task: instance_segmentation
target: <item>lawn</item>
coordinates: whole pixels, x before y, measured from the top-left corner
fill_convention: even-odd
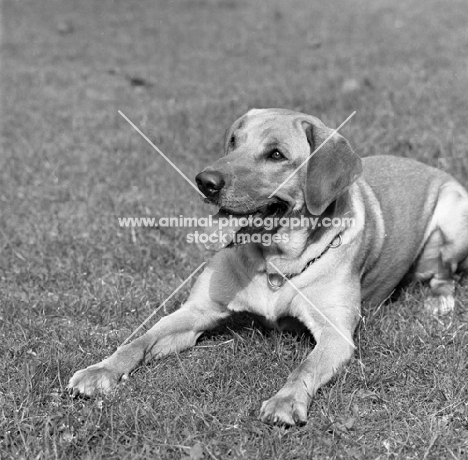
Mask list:
[[[63,390],[73,372],[112,353],[210,253],[186,240],[187,228],[120,228],[118,216],[202,216],[214,212],[162,157],[117,113],[120,109],[190,178],[220,155],[224,130],[239,116],[252,107],[284,107],[315,115],[334,128],[353,111],[358,112],[342,130],[360,156],[388,153],[415,158],[448,171],[468,187],[468,44],[466,0],[377,0],[333,1],[166,0],[129,2],[122,0],[4,0],[1,12],[0,304],[0,459],[306,459],[468,459],[468,282],[458,288],[454,315],[435,320],[422,311],[423,287],[411,286],[382,307],[366,310],[356,334],[356,359],[330,384],[319,391],[310,408],[308,425],[289,429],[266,426],[257,419],[261,403],[279,389],[291,370],[312,350],[311,339],[264,330],[244,315],[202,338],[194,349],[143,367],[109,396],[74,400]],[[167,305],[167,312],[177,309],[187,296],[187,286]]]

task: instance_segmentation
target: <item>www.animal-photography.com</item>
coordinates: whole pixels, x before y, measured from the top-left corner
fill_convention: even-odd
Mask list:
[[[0,459],[373,459],[468,459],[468,256],[468,4],[463,0],[353,1],[143,0],[135,3],[122,0],[6,0],[1,3],[0,312]]]

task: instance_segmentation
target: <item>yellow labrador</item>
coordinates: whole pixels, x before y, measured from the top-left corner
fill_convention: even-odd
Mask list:
[[[177,311],[163,318],[144,335],[119,349],[111,357],[74,374],[68,386],[76,394],[91,394],[96,391],[108,391],[142,363],[193,346],[200,335],[236,311],[247,311],[263,318],[267,324],[279,327],[289,324],[291,319],[298,320],[313,334],[317,344],[308,357],[289,377],[282,389],[262,405],[260,417],[266,422],[292,425],[306,422],[309,403],[317,389],[331,379],[353,355],[353,333],[359,321],[362,301],[376,306],[384,301],[407,273],[430,284],[430,293],[424,304],[432,314],[445,314],[454,309],[454,273],[468,270],[468,192],[452,177],[446,173],[412,160],[388,156],[378,156],[360,159],[341,135],[335,133],[315,154],[311,155],[333,132],[315,117],[282,109],[252,110],[236,121],[226,134],[225,155],[197,176],[197,183],[209,201],[219,206],[224,216],[276,217],[278,222],[273,229],[237,227],[231,233],[278,235],[272,245],[252,243],[228,246],[216,253],[196,282],[186,303]],[[292,226],[284,217],[317,218],[315,226]]]

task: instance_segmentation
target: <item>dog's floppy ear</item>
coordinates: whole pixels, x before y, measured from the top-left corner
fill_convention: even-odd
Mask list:
[[[339,134],[335,133],[316,153],[311,156],[307,163],[307,168],[305,190],[305,200],[307,208],[312,215],[321,215],[330,204],[346,191],[362,172],[362,163],[360,158],[354,153],[346,139]],[[305,131],[310,148],[310,155],[333,133],[332,129],[321,126],[314,125],[305,120],[302,124]]]

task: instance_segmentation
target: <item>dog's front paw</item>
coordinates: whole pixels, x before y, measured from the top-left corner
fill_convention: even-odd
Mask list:
[[[295,395],[291,395],[283,396],[278,394],[263,403],[260,412],[260,418],[263,422],[271,424],[291,426],[298,425],[304,425],[307,421],[307,403],[299,400]]]
[[[122,377],[122,375],[110,369],[102,364],[96,364],[84,369],[77,371],[71,378],[67,387],[74,396],[79,395],[84,395],[88,396],[93,394],[96,392],[107,393],[114,387],[115,387]]]
[[[448,314],[454,310],[455,302],[453,295],[438,295],[436,296],[431,296],[426,299],[424,303],[425,310],[429,313],[435,316],[442,316]]]

